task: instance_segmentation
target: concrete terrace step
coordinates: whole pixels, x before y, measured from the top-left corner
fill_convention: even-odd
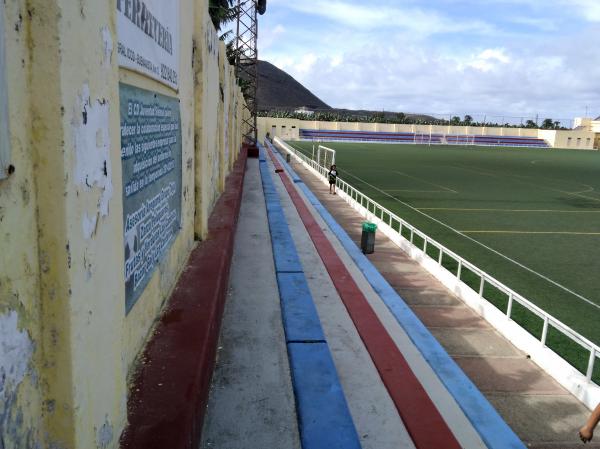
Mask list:
[[[250,158],[234,253],[229,296],[224,316],[218,355],[203,432],[202,449],[280,448],[284,449],[315,448],[301,441],[297,409],[303,399],[295,397],[281,311],[281,305],[264,197],[257,161]],[[412,442],[380,382],[374,382],[378,374],[371,364],[358,336],[318,258],[299,219],[294,216],[293,206],[282,200],[282,205],[307,281],[321,320],[325,335],[363,449],[386,449],[390,447],[414,449]],[[299,354],[298,360],[304,363],[317,360],[314,356],[303,360],[305,354]],[[304,371],[309,375],[320,368],[305,366]],[[330,435],[337,438],[340,430],[332,425]],[[311,390],[310,379],[306,378],[310,385],[296,385],[301,390]],[[281,194],[281,186],[277,182],[277,189]]]
[[[577,439],[577,430],[587,419],[589,412],[583,405],[489,325],[403,252],[383,234],[377,233],[376,252],[368,257],[392,286],[436,337],[441,344],[495,407],[506,421],[529,447],[541,449],[584,447]],[[362,217],[337,196],[329,194],[326,186],[300,164],[292,163],[296,172],[357,245],[360,239]],[[585,447],[600,448],[599,442]]]
[[[328,349],[339,378],[340,391],[344,396],[363,449],[414,448],[427,449],[433,446],[427,442],[436,441],[435,447],[454,447],[446,436],[440,438],[439,423],[448,426],[462,447],[483,449],[486,445],[448,392],[329,228],[298,189],[283,176],[274,175],[274,167],[268,164],[275,188],[259,189],[258,161],[250,159],[235,245],[229,295],[223,321],[217,365],[213,378],[201,447],[236,449],[260,447],[318,449],[347,448],[329,437],[340,434],[334,418],[330,425],[318,431],[320,441],[330,441],[324,445],[308,441],[302,436],[307,430],[301,416],[305,407],[325,409],[328,404],[318,404],[325,397],[312,380],[323,381],[322,376],[313,377],[322,367],[313,354],[297,354],[295,342],[286,341],[286,298],[311,295],[325,337],[318,336],[320,346]],[[420,387],[426,392],[424,399],[432,399],[442,420],[431,426],[423,414],[427,408],[413,401]],[[282,288],[282,274],[304,277],[310,291]],[[268,215],[278,208],[272,203],[277,196],[288,230],[281,226],[269,227]],[[386,369],[397,370],[387,355],[394,349],[405,358],[403,374],[389,376]],[[294,260],[293,253],[272,242],[285,240],[286,233],[292,238],[300,264]],[[294,273],[281,273],[284,266],[294,267]],[[417,383],[406,390],[411,375]],[[312,399],[304,393],[313,390],[317,395]],[[393,383],[392,388],[382,380],[387,377]],[[358,304],[361,311],[357,316],[353,311]],[[347,302],[350,291],[356,297]],[[397,411],[404,408],[403,420]]]

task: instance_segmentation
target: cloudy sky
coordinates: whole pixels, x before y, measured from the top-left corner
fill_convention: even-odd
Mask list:
[[[332,107],[431,113],[477,114],[566,118],[584,115],[587,105],[591,116],[600,115],[600,0],[291,0],[268,0],[267,13],[259,19],[259,57],[285,70]]]

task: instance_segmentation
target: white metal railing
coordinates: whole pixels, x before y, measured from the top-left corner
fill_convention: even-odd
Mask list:
[[[505,315],[510,319],[515,301],[541,319],[543,323],[542,332],[539,341],[545,348],[548,331],[550,326],[586,350],[590,352],[585,376],[591,383],[596,357],[600,355],[600,347],[578,333],[551,315],[504,284],[443,245],[430,237],[353,187],[338,176],[337,181],[337,188],[344,192],[348,198],[366,209],[371,214],[385,223],[402,238],[407,240],[418,249],[427,257],[434,260],[427,252],[428,247],[432,246],[438,250],[437,264],[455,277],[461,282],[461,273],[465,267],[480,278],[479,287],[477,292],[481,299],[490,302],[483,296],[485,286],[489,284],[506,295],[508,299]],[[322,166],[276,137],[274,142],[327,182],[328,169]],[[443,266],[443,259],[447,255],[457,263],[457,272],[454,273]],[[423,247],[419,248],[415,244],[415,235],[423,241]],[[402,235],[402,230],[409,230],[409,239]],[[468,284],[463,284],[474,290]]]

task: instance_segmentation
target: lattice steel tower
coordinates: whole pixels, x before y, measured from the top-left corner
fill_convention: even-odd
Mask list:
[[[236,45],[236,77],[243,82],[244,95],[246,100],[246,106],[249,113],[244,119],[242,124],[246,130],[244,134],[245,140],[255,145],[257,141],[257,99],[258,77],[258,49],[257,45],[258,31],[258,14],[264,14],[266,7],[266,0],[237,0],[237,22]]]

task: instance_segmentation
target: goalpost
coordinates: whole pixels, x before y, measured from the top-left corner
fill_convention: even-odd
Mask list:
[[[319,165],[329,169],[331,165],[335,164],[336,150],[329,148],[325,146],[319,145],[317,151],[317,158],[316,160]]]

